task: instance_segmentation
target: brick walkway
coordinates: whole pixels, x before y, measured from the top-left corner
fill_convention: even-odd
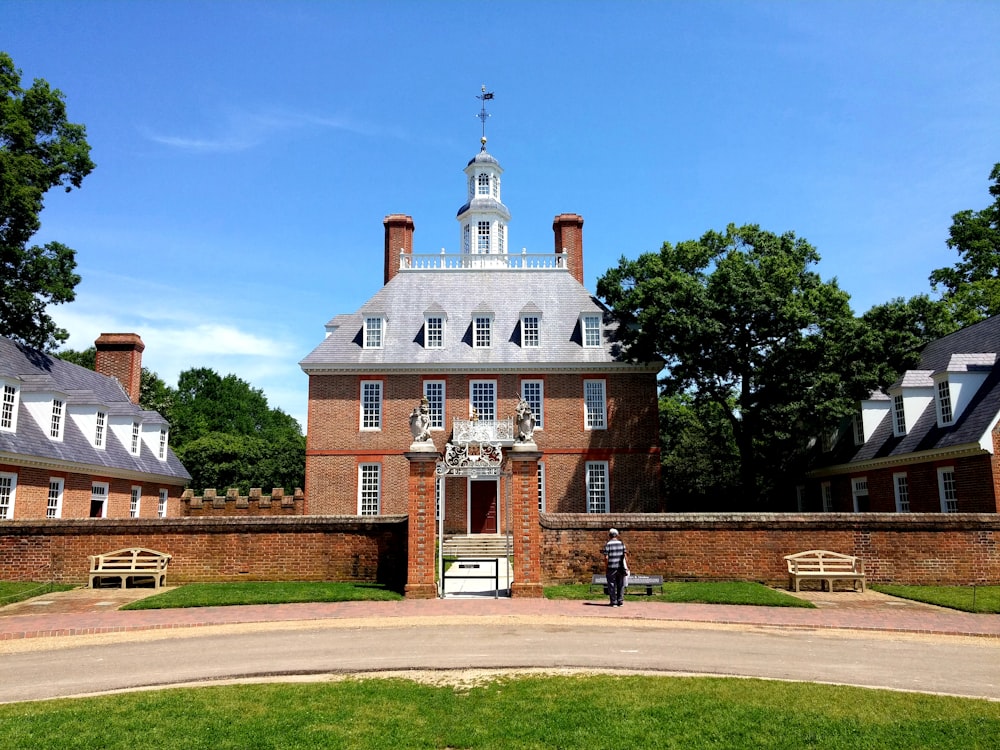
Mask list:
[[[648,602],[630,599],[623,608],[612,608],[598,602],[534,599],[499,599],[485,598],[294,604],[129,611],[117,610],[123,603],[155,593],[151,590],[80,589],[55,593],[0,608],[0,640],[258,623],[403,618],[463,618],[481,616],[521,618],[564,617],[700,624],[877,631],[1000,638],[1000,615],[970,614],[896,599],[872,592],[802,593],[817,605],[817,609]]]

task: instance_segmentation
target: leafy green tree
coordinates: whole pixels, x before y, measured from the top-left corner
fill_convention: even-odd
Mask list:
[[[755,225],[728,227],[724,233],[709,231],[698,240],[664,245],[658,253],[645,253],[635,260],[623,259],[599,279],[596,293],[608,302],[619,325],[627,355],[643,362],[657,355],[665,360],[666,374],[662,381],[665,395],[691,393],[700,404],[712,404],[727,420],[739,455],[739,484],[744,507],[759,508],[774,500],[785,475],[800,468],[810,438],[852,411],[859,386],[844,356],[859,326],[850,309],[848,295],[833,281],[825,282],[810,268],[820,260],[812,245],[790,232],[778,236]]]
[[[0,52],[0,334],[41,350],[51,350],[68,338],[68,333],[57,326],[46,311],[46,306],[73,301],[80,278],[76,273],[75,251],[63,244],[54,241],[41,246],[29,246],[30,239],[39,229],[44,195],[53,187],[79,188],[83,179],[94,168],[84,126],[68,122],[63,93],[37,78],[29,89],[21,88],[21,72],[6,53]]]
[[[960,259],[953,267],[936,269],[929,277],[934,291],[943,288],[943,299],[951,309],[953,318],[963,327],[1000,313],[1000,163],[996,163],[989,176],[993,183],[989,188],[994,203],[979,211],[964,210],[954,214],[947,245],[959,253]]]

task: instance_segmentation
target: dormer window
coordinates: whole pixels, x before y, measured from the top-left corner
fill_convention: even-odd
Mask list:
[[[490,348],[492,344],[492,316],[485,314],[477,314],[473,320],[473,344],[474,348]]]
[[[953,420],[953,415],[950,392],[949,380],[940,380],[937,384],[937,399],[938,421],[940,426],[946,426],[952,424]]]
[[[385,323],[385,319],[380,316],[367,316],[364,322],[364,348],[369,349],[383,348]]]
[[[168,436],[168,431],[165,427],[161,427],[159,431],[159,437],[157,454],[158,460],[165,460],[167,456]]]
[[[433,315],[425,317],[425,334],[424,339],[426,348],[431,349],[440,349],[444,347],[444,318],[439,315]]]
[[[54,440],[62,440],[63,435],[64,417],[64,400],[55,397],[52,402],[51,418],[50,423],[50,437]]]
[[[521,317],[521,344],[523,348],[536,348],[540,347],[540,316],[536,314],[526,314]]]
[[[107,413],[103,411],[98,410],[96,414],[94,436],[94,440],[93,444],[95,448],[102,449],[105,447],[106,439]]]
[[[16,431],[16,424],[17,408],[19,389],[13,385],[7,383],[3,383],[0,401],[0,430],[5,431]]]
[[[864,428],[862,415],[859,413],[855,413],[852,419],[853,435],[854,445],[859,446],[863,445],[865,441]]]
[[[583,314],[581,318],[582,341],[584,347],[601,347],[601,315],[597,314]]]
[[[904,398],[902,394],[896,394],[893,398],[893,430],[894,436],[899,437],[905,436],[907,431],[904,404]]]
[[[133,420],[131,430],[130,453],[133,455],[139,455],[140,451],[141,423]]]

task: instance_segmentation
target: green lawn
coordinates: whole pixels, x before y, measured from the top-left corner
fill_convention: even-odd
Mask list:
[[[640,595],[627,595],[628,601],[681,602],[689,602],[814,608],[812,603],[758,583],[757,582],[664,582],[662,595],[654,592],[653,596]],[[591,591],[588,584],[567,585],[547,587],[543,590],[547,599],[607,600],[607,596],[598,587]]]
[[[0,581],[0,606],[6,605],[45,594],[54,591],[63,591],[75,588],[75,584],[64,584],[37,582],[8,582]]]
[[[252,604],[275,604],[305,602],[331,602],[369,600],[401,600],[402,595],[377,584],[345,583],[339,582],[228,582],[224,583],[197,583],[183,585],[169,591],[136,601],[122,607],[121,609],[154,609],[188,607],[245,605]]]
[[[1000,614],[1000,586],[978,586],[974,588],[970,586],[907,586],[878,584],[870,587],[874,590],[893,596],[969,612]]]
[[[505,677],[461,687],[424,684],[401,679],[351,679],[344,682],[300,685],[270,684],[178,689],[0,706],[0,750],[134,750],[141,747],[162,750],[244,750],[334,748],[401,750],[407,748],[507,749],[512,748],[585,748],[589,750],[633,750],[637,748],[700,750],[746,749],[903,750],[920,748],[975,750],[1000,748],[1000,703],[855,688],[745,679],[599,676]]]

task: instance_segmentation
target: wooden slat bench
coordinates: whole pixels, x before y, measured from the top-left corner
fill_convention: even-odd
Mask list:
[[[652,596],[654,588],[657,588],[659,593],[663,594],[663,577],[659,575],[639,575],[633,574],[628,577],[628,585],[625,589],[625,593],[641,594],[643,589],[645,594]],[[607,592],[607,578],[605,574],[593,574],[589,591],[593,591],[595,587],[600,586],[606,594]]]
[[[120,578],[121,588],[125,589],[130,578],[134,585],[137,579],[152,579],[155,589],[166,585],[167,566],[172,556],[168,554],[149,549],[136,547],[118,550],[102,554],[89,556],[90,566],[90,588],[96,588],[95,582],[99,585],[102,578]]]
[[[784,556],[788,566],[789,586],[797,593],[800,589],[801,580],[819,580],[823,589],[833,592],[833,581],[838,580],[850,580],[856,592],[860,582],[860,592],[865,593],[865,576],[861,560],[856,557],[824,550],[810,550]]]

